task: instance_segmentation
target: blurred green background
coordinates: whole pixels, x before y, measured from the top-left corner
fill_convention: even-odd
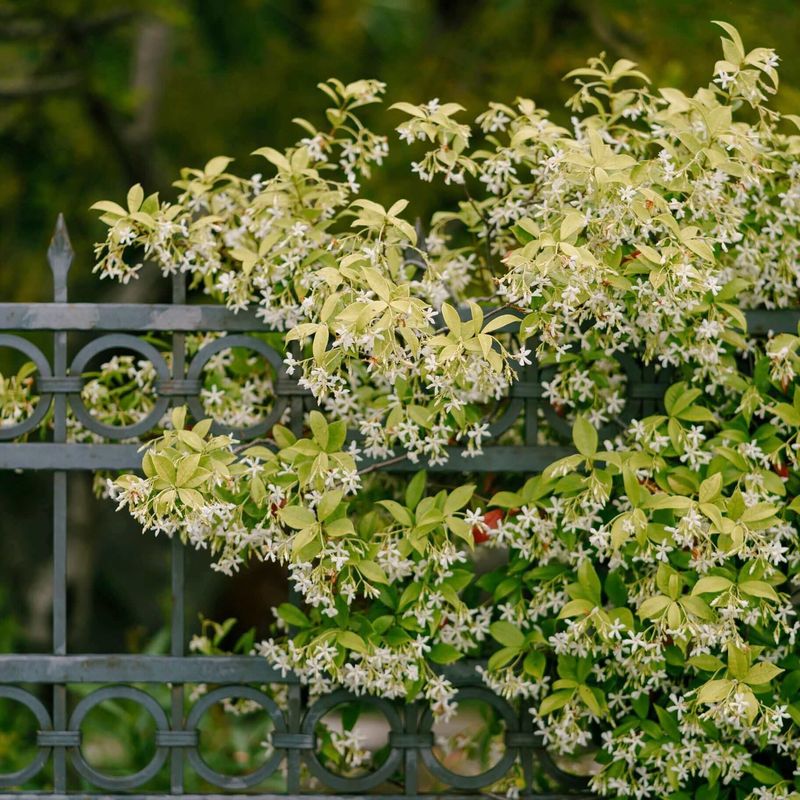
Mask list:
[[[0,294],[5,299],[44,299],[48,295],[43,253],[58,210],[65,211],[78,255],[73,274],[73,296],[86,299],[100,291],[90,274],[91,244],[103,231],[88,208],[96,199],[123,197],[129,185],[142,181],[147,191],[167,191],[181,166],[199,166],[215,153],[234,156],[241,171],[262,171],[265,162],[247,155],[258,146],[290,144],[298,135],[293,116],[315,117],[325,99],[314,86],[332,75],[345,80],[374,76],[389,83],[387,101],[423,102],[435,96],[462,103],[474,117],[489,99],[511,101],[518,95],[530,96],[564,122],[569,118],[562,106],[570,90],[561,75],[601,50],[638,61],[655,82],[690,89],[709,80],[718,51],[719,30],[708,21],[721,18],[739,26],[747,46],[774,46],[783,57],[781,106],[798,111],[800,60],[793,58],[800,35],[800,3],[793,0],[351,0],[19,0],[0,4]],[[406,148],[395,141],[394,158],[365,189],[378,199],[405,196],[415,201],[414,212],[424,216],[437,202],[436,193],[408,174]],[[388,133],[401,118],[397,113],[370,110],[370,120]]]
[[[201,165],[215,154],[232,155],[245,173],[263,170],[264,162],[247,155],[259,145],[287,146],[299,135],[291,117],[317,118],[324,99],[314,86],[326,78],[376,77],[389,83],[387,102],[438,98],[462,102],[472,118],[491,100],[512,101],[518,95],[531,96],[561,121],[569,121],[563,104],[571,89],[561,75],[601,50],[636,61],[657,82],[690,90],[708,82],[719,48],[719,30],[708,21],[721,18],[739,26],[747,46],[774,46],[782,57],[780,108],[799,112],[800,60],[795,56],[800,29],[800,3],[795,0],[290,0],[29,0],[0,4],[0,299],[5,300],[49,300],[51,289],[44,251],[58,211],[64,210],[77,254],[70,278],[71,299],[162,300],[168,288],[157,279],[124,288],[101,283],[91,275],[92,243],[104,233],[89,207],[96,199],[122,199],[132,182],[167,193],[181,165]],[[140,650],[162,626],[168,598],[167,543],[140,536],[128,518],[114,514],[109,503],[93,501],[87,481],[73,476],[70,551],[71,650]],[[0,640],[4,648],[45,649],[49,646],[49,493],[43,476],[0,474],[0,615],[16,623]],[[203,554],[189,558],[190,614],[201,610],[213,618],[238,615],[248,624],[263,623],[276,600],[274,583],[258,570],[231,581],[211,574]],[[403,196],[412,200],[411,214],[425,217],[443,198],[438,187],[419,183],[409,174],[407,149],[393,138],[393,155],[364,191],[383,203]],[[390,133],[399,116],[374,107],[367,115],[376,129]]]

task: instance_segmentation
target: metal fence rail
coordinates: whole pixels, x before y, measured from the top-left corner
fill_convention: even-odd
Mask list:
[[[299,434],[310,398],[285,372],[278,353],[247,333],[267,330],[252,314],[206,305],[187,305],[183,275],[173,278],[173,304],[72,304],[67,301],[67,276],[74,254],[61,216],[47,255],[54,278],[54,303],[0,303],[0,348],[14,348],[36,364],[39,401],[31,417],[12,427],[0,428],[0,468],[4,470],[47,470],[53,473],[53,655],[0,655],[0,697],[24,704],[38,719],[37,756],[18,773],[0,775],[0,798],[87,796],[81,777],[102,797],[169,797],[183,794],[187,767],[232,798],[253,790],[286,761],[286,794],[311,796],[301,785],[301,761],[330,795],[379,793],[381,797],[418,797],[420,765],[459,795],[477,792],[505,775],[515,762],[521,764],[526,781],[525,797],[562,797],[534,791],[534,768],[551,774],[556,791],[581,792],[582,782],[556,767],[533,730],[528,708],[514,708],[482,686],[472,663],[460,664],[445,670],[459,688],[459,698],[481,700],[493,707],[505,725],[505,752],[492,768],[478,776],[456,775],[440,763],[434,754],[431,713],[418,704],[397,705],[378,699],[370,700],[390,723],[389,754],[377,771],[356,778],[339,776],[325,768],[316,751],[315,727],[323,716],[348,696],[341,691],[308,705],[301,686],[291,676],[283,677],[259,657],[187,657],[184,647],[184,550],[176,536],[171,549],[171,644],[169,656],[67,655],[67,475],[71,470],[134,469],[141,463],[137,445],[115,441],[147,434],[171,405],[188,404],[197,417],[203,416],[199,398],[202,369],[212,355],[229,346],[248,346],[270,361],[277,376],[276,400],[268,419],[237,434],[246,439],[262,435],[288,409],[291,427]],[[151,361],[158,375],[155,407],[145,420],[123,428],[110,428],[94,418],[81,402],[82,371],[99,353],[122,348]],[[225,698],[247,698],[262,706],[273,722],[273,754],[254,773],[239,777],[217,773],[203,760],[198,748],[200,719],[211,706]],[[81,749],[81,724],[91,709],[108,699],[127,699],[145,708],[155,720],[155,756],[136,774],[121,776],[102,774],[88,763]],[[539,408],[555,426],[565,426],[543,398],[541,383],[547,376],[534,365],[521,375],[506,406],[492,426],[495,437],[523,417],[524,445],[486,447],[482,457],[463,459],[455,449],[449,462],[437,469],[448,471],[532,471],[569,452],[568,448],[536,446]],[[628,398],[623,418],[653,411],[664,389],[651,371],[626,361]],[[748,323],[755,332],[796,330],[800,312],[751,312]],[[85,427],[103,437],[102,444],[80,444],[67,442],[68,406]],[[221,330],[227,333],[204,347],[187,364],[185,334]],[[132,334],[153,331],[172,336],[172,368],[156,349]],[[51,411],[52,442],[11,442],[39,426]],[[253,684],[282,684],[288,687],[288,713]],[[52,759],[52,790],[43,793],[24,789]],[[185,684],[219,685],[186,710]],[[68,332],[90,331],[99,334],[70,358]],[[68,708],[68,685],[88,683],[102,685]],[[148,784],[163,769],[170,769],[170,793],[148,793]],[[53,355],[51,360],[25,336],[52,332]],[[172,704],[165,710],[146,689],[153,685],[169,685]],[[418,470],[409,462],[391,465],[394,470]],[[187,797],[214,797],[214,793]]]

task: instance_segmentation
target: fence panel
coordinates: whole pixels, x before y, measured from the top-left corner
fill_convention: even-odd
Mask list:
[[[74,254],[61,216],[47,254],[54,281],[53,303],[0,303],[0,347],[16,350],[36,365],[38,403],[29,418],[0,430],[0,470],[44,470],[52,473],[53,642],[51,655],[0,655],[0,698],[24,704],[37,719],[36,756],[18,773],[0,775],[0,798],[88,796],[209,797],[249,796],[261,786],[258,796],[356,794],[407,798],[424,794],[418,780],[422,766],[445,787],[434,795],[442,798],[478,792],[504,776],[515,763],[521,765],[526,783],[523,797],[582,796],[584,781],[561,770],[543,748],[526,707],[516,708],[483,686],[472,662],[443,669],[459,689],[459,698],[486,702],[505,726],[504,752],[495,765],[480,775],[457,775],[436,759],[431,713],[418,704],[395,704],[379,699],[368,700],[388,724],[388,752],[377,771],[352,778],[331,773],[317,754],[316,726],[326,713],[352,698],[340,691],[308,704],[303,689],[291,675],[283,676],[257,656],[186,656],[185,646],[184,595],[184,549],[176,536],[171,545],[171,642],[169,656],[67,654],[67,526],[68,476],[71,471],[132,470],[140,465],[139,444],[118,440],[145,437],[170,406],[188,404],[195,417],[203,416],[200,398],[202,369],[213,355],[228,347],[249,347],[269,361],[277,375],[274,405],[266,419],[237,435],[256,439],[288,413],[290,426],[299,434],[312,398],[285,371],[279,354],[251,333],[267,330],[254,314],[208,305],[186,305],[184,276],[174,276],[172,304],[91,304],[67,302],[67,277]],[[432,469],[474,472],[533,472],[571,451],[567,447],[537,446],[539,412],[557,429],[565,425],[544,398],[542,384],[550,375],[533,364],[523,372],[491,427],[495,439],[522,419],[524,445],[489,445],[479,457],[466,459],[454,448],[448,462]],[[81,398],[84,370],[98,354],[122,348],[150,360],[157,374],[153,409],[144,419],[119,429],[106,425],[91,416]],[[204,714],[216,703],[235,698],[250,700],[272,720],[272,754],[254,773],[230,776],[215,771],[201,755],[199,725]],[[153,717],[156,745],[151,761],[136,773],[122,776],[101,773],[88,762],[82,750],[82,722],[94,707],[110,699],[136,703]],[[622,420],[654,411],[666,385],[632,358],[622,362],[627,375],[627,400]],[[749,313],[750,332],[795,331],[800,317],[799,311]],[[69,442],[67,426],[68,410],[99,439],[94,443]],[[150,331],[171,338],[171,366],[156,348],[136,336]],[[224,331],[187,360],[186,334]],[[187,768],[212,787],[207,794],[184,794]],[[268,684],[286,687],[287,702],[283,708],[257,687]],[[27,337],[51,333],[54,353],[50,359]],[[48,419],[52,432],[48,441],[13,441],[39,429]],[[69,686],[98,685],[70,708],[68,701]],[[217,687],[190,703],[184,687],[198,683]],[[73,331],[94,336],[73,355],[69,346]],[[153,779],[167,769],[169,791],[152,791]],[[49,788],[27,789],[46,769],[52,777]],[[151,693],[153,687],[168,687],[169,703],[159,703]],[[407,461],[385,465],[385,469],[413,471],[419,467]],[[263,790],[265,780],[282,774],[279,789]],[[550,776],[550,788],[536,783],[539,772]],[[309,790],[303,774],[314,778]]]

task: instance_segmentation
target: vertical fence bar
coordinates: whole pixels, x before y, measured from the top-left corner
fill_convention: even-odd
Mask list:
[[[524,406],[524,436],[525,444],[530,447],[535,447],[538,443],[538,412],[540,401],[534,398],[526,398]],[[540,381],[540,376],[538,364],[534,360],[534,363],[524,368],[522,379],[531,385],[539,385]]]
[[[290,733],[299,733],[301,725],[303,700],[302,695],[302,688],[299,683],[293,683],[288,686],[288,725]],[[287,754],[287,792],[291,795],[298,795],[301,791],[300,779],[301,757],[300,749],[288,749]],[[290,428],[296,437],[302,436],[304,424],[303,419],[304,405],[302,396],[292,396],[290,403]],[[288,592],[288,599],[291,604],[300,606],[302,602],[301,598],[289,583]],[[294,630],[290,627],[290,633]]]
[[[525,743],[519,749],[519,757],[523,775],[524,785],[522,795],[527,796],[534,795],[534,753],[529,744]],[[531,713],[531,707],[523,701],[520,705],[519,720],[519,729],[521,733],[533,734],[533,722]]]
[[[54,655],[66,655],[66,552],[67,476],[65,471],[56,471],[53,476],[53,649]],[[53,722],[55,730],[66,730],[66,686],[62,684],[53,686]],[[54,765],[53,770],[54,788],[56,792],[66,792],[66,749],[62,746],[56,746],[53,750]],[[56,366],[54,373],[57,377],[61,374]]]
[[[418,768],[419,756],[417,748],[409,747],[404,752],[404,789],[405,795],[409,797],[416,796],[418,792]],[[418,718],[418,703],[406,703],[404,711],[404,729],[407,734],[412,735],[417,732]]]
[[[185,550],[179,536],[174,535],[171,542],[171,656],[180,657],[184,655],[185,630]],[[171,793],[177,795],[184,793],[184,755],[182,747],[174,747],[171,751]],[[182,381],[185,376],[185,334],[173,332],[172,363],[172,379]],[[171,722],[173,730],[182,730],[184,723],[184,684],[174,684],[171,690]],[[186,304],[186,289],[185,274],[178,272],[173,275],[172,284],[172,303],[178,305]],[[186,398],[176,398],[177,404]]]
[[[293,733],[300,733],[303,700],[302,695],[302,688],[299,683],[293,683],[288,686],[288,721],[289,731]],[[296,749],[288,749],[287,754],[287,792],[291,795],[299,794],[301,790],[300,781],[300,766],[301,752]],[[302,436],[304,424],[303,418],[304,404],[302,396],[294,395],[290,400],[290,427],[294,435],[298,437]],[[301,605],[302,599],[290,584],[288,591],[288,601],[294,605]]]
[[[67,648],[67,472],[55,470],[53,479],[53,654],[66,656]],[[54,302],[67,303],[67,276],[73,257],[73,252],[63,216],[59,214],[54,233],[48,251],[48,260],[53,276]],[[54,336],[53,375],[57,378],[67,377],[67,332],[57,331]],[[53,721],[55,730],[66,729],[67,703],[66,685],[53,686]],[[54,442],[66,442],[66,394],[56,394],[54,398]],[[54,763],[53,778],[55,792],[65,792],[67,784],[65,746],[56,746],[53,750]]]
[[[289,684],[288,691],[288,731],[295,734],[300,732],[302,712],[302,692],[299,683]],[[287,771],[287,794],[294,796],[301,793],[300,779],[301,751],[295,748],[287,749]]]
[[[177,657],[183,656],[184,628],[184,549],[179,537],[174,535],[171,544],[171,583],[172,605],[171,634],[171,655]],[[171,751],[171,790],[173,794],[182,794],[184,778],[184,755],[181,747],[173,747]],[[184,684],[174,684],[171,689],[171,722],[173,730],[182,730],[184,721]]]

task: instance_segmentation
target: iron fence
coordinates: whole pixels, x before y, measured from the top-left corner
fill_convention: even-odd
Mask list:
[[[459,700],[480,700],[490,706],[505,726],[503,756],[480,775],[458,775],[436,759],[431,713],[418,703],[395,704],[377,698],[368,700],[388,722],[388,755],[375,772],[355,777],[338,776],[323,763],[317,751],[316,726],[325,714],[349,699],[342,690],[309,704],[301,685],[255,656],[187,656],[185,646],[184,595],[184,549],[176,536],[171,543],[171,643],[169,656],[129,655],[69,655],[67,648],[67,480],[70,471],[128,470],[140,467],[138,444],[118,441],[144,436],[172,405],[187,404],[197,418],[204,416],[199,399],[202,369],[214,354],[231,347],[248,347],[268,360],[277,376],[275,402],[268,416],[253,427],[235,432],[244,439],[259,437],[288,412],[291,428],[299,434],[311,398],[284,370],[280,355],[252,333],[267,330],[254,314],[208,305],[187,305],[184,276],[174,276],[172,304],[91,304],[67,302],[67,275],[74,256],[61,216],[47,254],[55,285],[53,303],[0,303],[0,348],[14,349],[36,365],[38,403],[28,418],[0,432],[0,470],[44,470],[52,473],[53,509],[52,529],[53,591],[52,655],[0,654],[0,697],[23,704],[37,719],[36,756],[26,767],[12,774],[0,774],[0,798],[98,796],[187,797],[252,796],[267,777],[284,768],[284,796],[352,794],[399,798],[421,796],[419,777],[422,766],[448,789],[435,793],[441,799],[475,793],[501,779],[516,764],[521,766],[526,785],[521,796],[531,798],[582,796],[584,781],[559,769],[533,729],[528,707],[516,708],[481,685],[474,663],[463,663],[444,669],[459,689]],[[464,459],[455,448],[448,462],[433,469],[455,472],[531,472],[570,452],[569,448],[537,446],[539,410],[557,430],[566,425],[544,398],[542,384],[549,374],[535,365],[525,368],[491,429],[495,439],[522,418],[524,444],[487,446],[480,457]],[[81,399],[82,374],[92,358],[115,349],[135,352],[152,363],[158,376],[154,408],[142,421],[123,427],[107,426],[92,416]],[[257,770],[245,775],[225,775],[209,767],[199,748],[201,718],[215,703],[232,698],[246,699],[259,706],[272,722],[272,754]],[[101,772],[88,762],[82,750],[82,723],[93,708],[109,700],[128,700],[150,713],[155,725],[155,752],[150,762],[134,774],[119,776]],[[630,359],[622,362],[627,375],[627,403],[622,418],[653,412],[665,388],[653,372]],[[749,313],[752,332],[796,330],[800,311]],[[85,428],[103,438],[101,443],[70,443],[67,434],[68,407]],[[199,332],[225,332],[187,360],[185,335]],[[155,333],[171,337],[171,365],[154,347],[134,334]],[[192,770],[212,788],[207,794],[185,794],[186,769]],[[288,698],[285,710],[257,686],[285,685]],[[52,360],[31,342],[30,334],[52,333]],[[53,433],[47,441],[17,441],[40,427],[47,417]],[[91,332],[95,336],[70,358],[70,333]],[[202,683],[218,686],[191,703],[185,686]],[[53,782],[50,789],[28,790],[49,763]],[[79,684],[97,684],[75,704],[69,700],[68,687]],[[170,791],[158,793],[147,787],[168,769]],[[148,689],[157,686],[169,688],[170,703],[164,708]],[[393,470],[417,470],[415,465],[403,461],[386,467]],[[550,775],[551,788],[536,783],[536,774]],[[317,782],[308,790],[301,775],[310,774]]]

